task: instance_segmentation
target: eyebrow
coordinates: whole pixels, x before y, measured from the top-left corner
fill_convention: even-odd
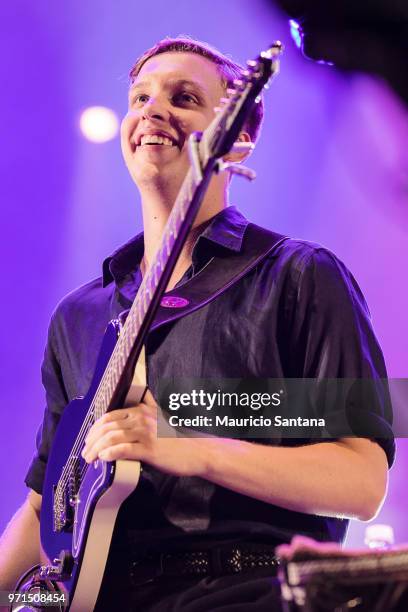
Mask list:
[[[172,79],[166,82],[166,87],[170,88],[183,87],[189,87],[194,89],[203,97],[208,97],[203,87],[197,82],[192,80],[186,79]],[[142,81],[130,87],[129,96],[131,96],[141,90],[148,88],[151,84],[147,81]]]

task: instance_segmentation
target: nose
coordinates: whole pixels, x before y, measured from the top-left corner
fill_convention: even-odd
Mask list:
[[[169,116],[169,112],[166,106],[165,102],[157,97],[150,97],[148,101],[144,105],[142,111],[143,118],[149,119],[164,120],[162,121],[168,120]]]

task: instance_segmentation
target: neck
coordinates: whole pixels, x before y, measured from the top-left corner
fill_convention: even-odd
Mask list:
[[[149,267],[161,243],[163,232],[177,196],[179,189],[173,190],[153,189],[150,185],[148,189],[140,189],[142,200],[142,209],[144,233],[144,255],[142,265],[142,273]],[[175,268],[171,282],[168,289],[175,284],[191,264],[191,256],[194,245],[198,237],[209,223],[210,219],[218,213],[228,205],[228,194],[226,185],[219,176],[214,176],[211,180],[199,212]]]

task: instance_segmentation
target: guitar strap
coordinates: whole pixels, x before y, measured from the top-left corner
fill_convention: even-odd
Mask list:
[[[152,325],[150,331],[183,317],[201,308],[215,299],[244,276],[275,250],[283,242],[289,238],[253,224],[249,223],[245,231],[241,252],[225,256],[214,256],[197,274],[180,286],[165,294]]]

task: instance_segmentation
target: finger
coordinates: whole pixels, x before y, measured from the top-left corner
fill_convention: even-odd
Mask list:
[[[282,558],[285,559],[290,557],[292,553],[292,549],[290,545],[288,544],[282,544],[278,546],[277,546],[275,550],[277,556]]]
[[[118,444],[143,442],[145,444],[149,444],[150,442],[151,433],[146,430],[146,428],[133,428],[129,430],[115,430],[108,432],[103,436],[94,442],[94,445],[84,448],[82,453],[85,460],[89,463],[93,461],[98,457],[100,452],[110,447]]]
[[[339,544],[332,542],[320,542],[306,536],[301,535],[297,535],[292,538],[291,545],[292,549],[294,552],[306,550],[307,552],[308,550],[317,551],[328,552],[336,550],[339,548]]]
[[[157,409],[157,405],[154,401],[153,397],[149,391],[147,391],[150,395],[148,396],[150,404],[145,403],[144,401],[139,404],[135,406],[130,406],[126,408],[113,410],[107,413],[102,416],[95,422],[94,426],[103,424],[115,421],[119,421],[124,420],[131,418],[137,414],[141,412],[145,412],[149,414],[153,414],[153,407]]]
[[[135,427],[143,427],[148,428],[152,431],[157,431],[157,410],[150,406],[141,403],[139,406],[126,409],[128,417],[123,419],[123,412],[121,409],[121,419],[113,421],[111,420],[107,422],[101,418],[95,423],[89,431],[85,439],[84,449],[86,454],[95,443],[98,440],[109,431],[131,429]]]
[[[82,451],[82,455],[88,462],[95,459],[100,449],[123,440],[136,441],[144,436],[145,434],[146,427],[138,427],[133,423],[133,427],[128,429],[118,428],[110,429],[104,432],[98,432],[99,435],[89,439]]]
[[[122,443],[107,448],[99,453],[99,458],[105,461],[114,461],[122,459],[126,459],[143,461],[144,458],[143,445],[139,443]]]
[[[103,436],[110,431],[130,429],[134,427],[137,423],[136,419],[129,418],[127,419],[122,419],[118,421],[114,421],[106,423],[99,423],[91,428],[88,433],[85,439],[85,447],[89,447],[93,445],[97,439]]]

